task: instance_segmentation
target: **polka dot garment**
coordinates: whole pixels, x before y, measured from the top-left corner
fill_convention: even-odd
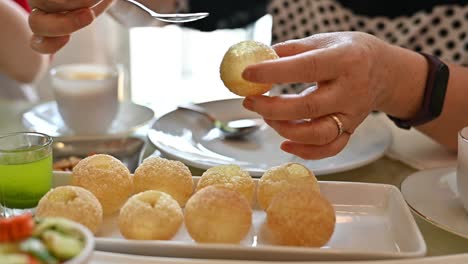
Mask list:
[[[268,8],[269,13],[273,15],[273,31],[272,42],[276,43],[292,39],[303,38],[318,33],[340,31],[360,31],[372,34],[390,43],[413,50],[435,55],[446,61],[464,65],[468,65],[468,4],[447,4],[435,6],[429,10],[416,12],[405,16],[398,16],[393,18],[381,16],[368,16],[360,14],[354,14],[352,10],[344,6],[338,0],[272,0]],[[296,93],[311,85],[309,84],[278,85],[273,93]]]

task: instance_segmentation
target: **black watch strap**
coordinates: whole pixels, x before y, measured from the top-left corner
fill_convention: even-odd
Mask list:
[[[407,120],[403,120],[389,115],[388,117],[400,128],[408,129],[412,127],[422,125],[435,119],[442,113],[449,76],[449,68],[446,64],[436,57],[425,53],[419,53],[427,59],[429,66],[422,106],[419,111],[415,114],[413,118]]]

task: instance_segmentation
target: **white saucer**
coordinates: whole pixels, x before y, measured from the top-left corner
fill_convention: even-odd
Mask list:
[[[51,102],[47,102],[36,106],[23,114],[23,123],[26,128],[30,130],[47,134],[54,137],[60,137],[83,136],[74,134],[73,132],[66,127],[58,111],[55,100]],[[119,111],[114,121],[108,131],[105,135],[91,135],[94,136],[104,136],[125,135],[130,133],[153,120],[154,112],[150,108],[130,102],[120,102]]]
[[[456,168],[441,168],[443,169],[426,170],[415,173],[405,179],[401,186],[401,190],[406,201],[413,211],[429,222],[445,230],[468,239],[468,214],[464,209],[461,203],[458,199],[458,195],[456,179]]]
[[[369,116],[356,131],[345,149],[336,156],[320,160],[308,161],[284,152],[279,148],[280,144],[284,139],[278,135],[275,131],[266,125],[243,141],[227,141],[222,139],[218,132],[204,116],[184,110],[176,110],[161,117],[149,132],[149,138],[162,153],[166,157],[180,160],[187,164],[197,168],[205,169],[222,164],[237,164],[254,176],[261,176],[265,170],[286,162],[300,162],[313,170],[316,175],[320,175],[344,171],[365,165],[381,157],[392,142],[392,136],[388,126],[373,116]],[[227,99],[229,100],[214,101],[200,104],[223,121],[246,118],[258,118],[257,114],[249,111],[242,107],[242,99]]]

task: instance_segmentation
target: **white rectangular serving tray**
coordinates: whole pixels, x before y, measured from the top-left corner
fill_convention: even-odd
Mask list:
[[[91,258],[90,264],[126,264],[130,263],[147,264],[274,264],[279,263],[274,261],[259,261],[237,260],[196,259],[178,258],[172,258],[149,256],[141,256],[117,253],[99,251],[95,251]],[[453,255],[431,257],[402,259],[365,261],[366,264],[448,264],[446,263],[455,264],[464,264],[468,263],[468,254],[459,254]],[[355,261],[311,261],[299,262],[301,264],[363,264],[363,262],[359,260]],[[281,262],[281,264],[297,264],[298,262],[289,261],[287,262]]]
[[[198,244],[191,239],[185,227],[181,227],[178,233],[169,241],[153,240],[149,241],[137,240],[127,240],[121,236],[117,224],[117,215],[105,218],[101,228],[96,237],[96,249],[101,251],[152,256],[187,258],[255,260],[298,261],[327,260],[366,260],[420,257],[426,255],[426,245],[410,211],[398,189],[391,185],[343,182],[325,182],[320,182],[321,193],[333,204],[336,211],[336,224],[334,233],[328,244],[321,248],[296,247],[272,245],[268,242],[268,238],[262,234],[261,229],[266,217],[266,213],[258,208],[254,208],[252,229],[245,239],[238,245],[228,244]],[[54,172],[54,186],[60,186],[70,184],[71,173]],[[194,177],[195,184],[200,177]]]

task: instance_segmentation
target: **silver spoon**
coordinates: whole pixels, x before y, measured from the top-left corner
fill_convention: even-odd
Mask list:
[[[191,104],[178,105],[178,109],[189,110],[203,115],[209,119],[213,125],[215,127],[219,129],[225,139],[240,139],[256,131],[264,124],[264,120],[260,118],[245,119],[241,119],[225,122],[221,121],[208,112],[202,107],[197,105]]]
[[[195,13],[191,13],[169,14],[162,14],[155,12],[144,5],[134,0],[124,0],[138,7],[146,12],[154,18],[159,20],[162,21],[170,23],[183,23],[195,21],[206,17],[210,14],[206,12]]]

